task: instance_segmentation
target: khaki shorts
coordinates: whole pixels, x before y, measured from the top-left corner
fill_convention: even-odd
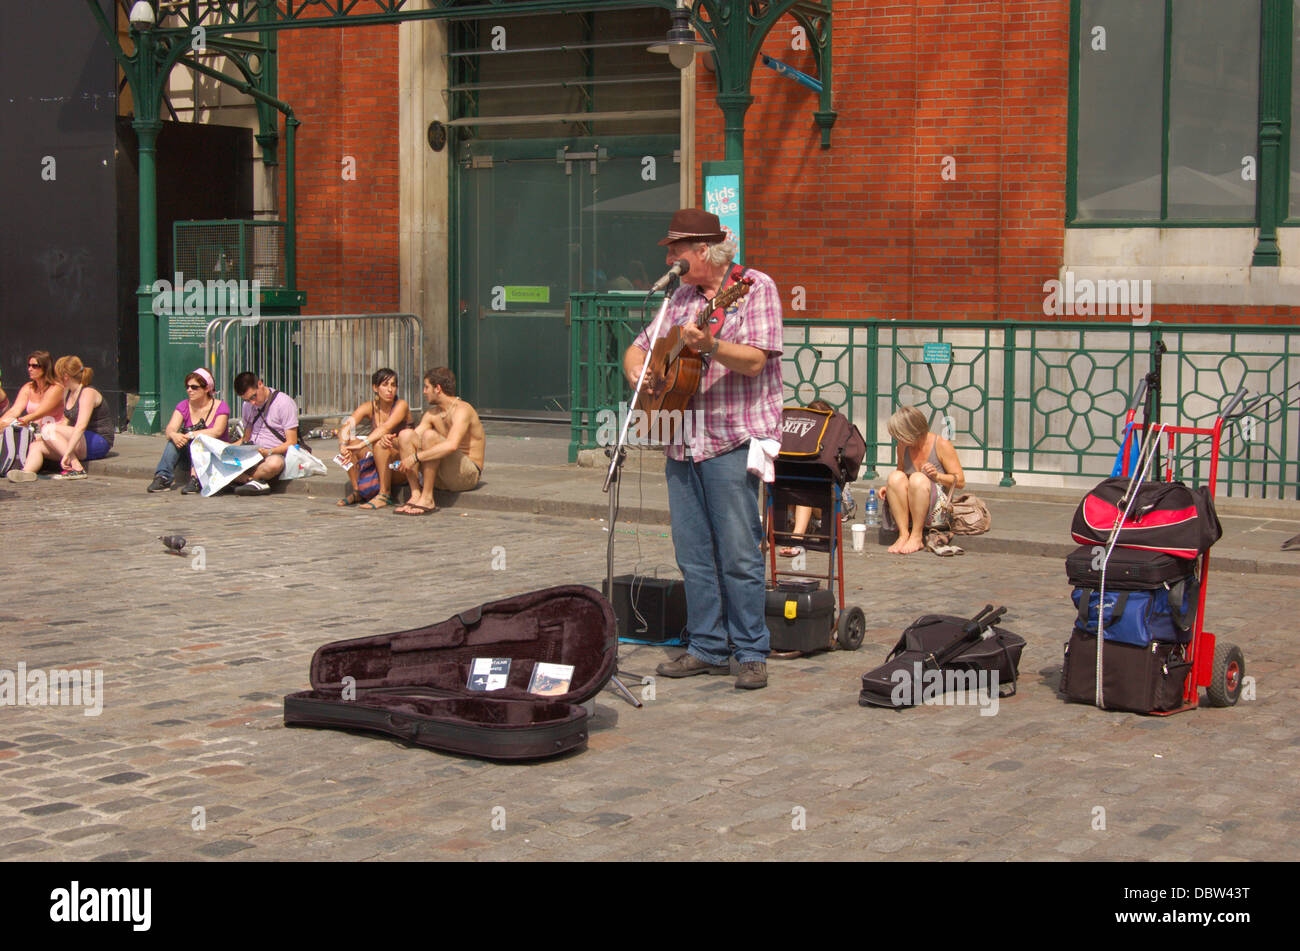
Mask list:
[[[463,452],[455,451],[442,459],[435,473],[434,488],[442,490],[456,492],[467,491],[474,488],[478,483],[481,473],[477,465]]]

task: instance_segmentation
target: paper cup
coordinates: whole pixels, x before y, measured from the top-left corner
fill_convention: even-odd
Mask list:
[[[866,528],[865,524],[859,523],[851,525],[853,551],[863,551],[865,546]]]

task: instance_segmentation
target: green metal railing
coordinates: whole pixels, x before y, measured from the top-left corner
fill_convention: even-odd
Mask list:
[[[1163,341],[1161,421],[1207,429],[1240,383],[1261,400],[1247,402],[1248,415],[1226,428],[1221,447],[1219,478],[1222,494],[1297,499],[1300,488],[1300,329],[1289,327],[1026,321],[966,322],[795,319],[786,316],[783,358],[786,403],[805,404],[819,397],[842,411],[863,430],[868,445],[861,478],[875,479],[895,464],[895,450],[884,426],[899,404],[914,404],[931,419],[933,429],[951,438],[968,473],[987,473],[1012,486],[1018,477],[1066,485],[1111,474],[1127,411],[1141,378],[1149,371],[1154,343]],[[621,355],[641,327],[654,317],[657,298],[645,312],[638,294],[585,294],[571,298],[571,462],[580,451],[605,443],[628,390],[621,372]],[[1208,478],[1209,440],[1181,439],[1172,458],[1179,477],[1194,485]]]

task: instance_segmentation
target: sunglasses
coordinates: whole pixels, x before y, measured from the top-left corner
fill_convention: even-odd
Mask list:
[[[201,390],[206,388],[202,386],[197,384],[186,384],[185,387],[188,390]]]
[[[30,368],[40,369],[41,367],[40,363],[29,362],[27,366]]]

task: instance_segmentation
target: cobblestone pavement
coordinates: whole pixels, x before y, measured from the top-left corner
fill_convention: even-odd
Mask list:
[[[846,553],[849,602],[864,605],[870,627],[862,650],[771,662],[771,687],[750,693],[717,676],[658,682],[644,709],[636,710],[609,691],[598,696],[588,751],[539,764],[503,765],[443,755],[379,736],[283,727],[281,697],[306,686],[310,653],[324,641],[427,624],[485,600],[557,583],[600,582],[607,534],[599,521],[472,511],[407,519],[334,507],[332,499],[149,496],[138,481],[95,477],[80,483],[42,482],[0,489],[5,551],[39,576],[12,586],[0,619],[0,669],[103,668],[103,714],[56,706],[0,706],[0,854],[9,859],[795,859],[1300,859],[1300,809],[1294,804],[1300,729],[1295,719],[1300,653],[1293,627],[1300,600],[1294,577],[1211,574],[1208,628],[1242,645],[1258,697],[1230,709],[1205,708],[1170,718],[1147,718],[1063,703],[1053,691],[1072,612],[1060,559],[993,553],[946,559]],[[974,706],[925,707],[897,713],[857,706],[859,676],[880,662],[903,626],[923,612],[971,613],[990,600],[1012,607],[1004,625],[1027,638],[1019,693],[986,717]],[[619,526],[618,571],[670,565],[671,547],[660,525],[637,536]],[[624,669],[650,674],[666,650],[623,647]],[[183,533],[203,556],[169,556],[156,536]]]

